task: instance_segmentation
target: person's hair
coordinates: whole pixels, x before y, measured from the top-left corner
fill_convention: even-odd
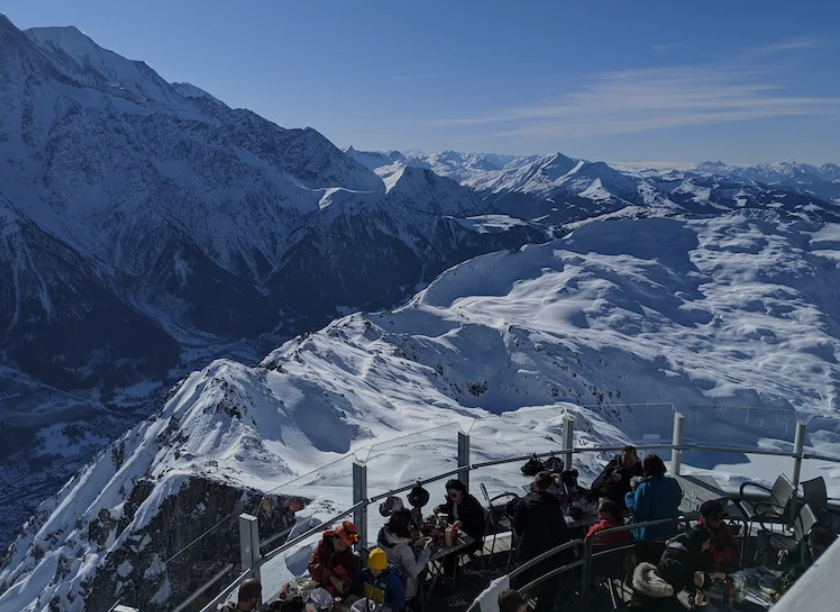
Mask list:
[[[643,465],[644,472],[646,477],[657,476],[661,476],[665,474],[667,470],[663,461],[657,454],[649,454],[644,458]]]
[[[599,511],[604,512],[608,512],[612,516],[616,518],[620,517],[622,512],[621,507],[614,501],[610,499],[604,498],[601,502],[599,506]]]
[[[396,510],[390,517],[388,525],[390,532],[395,535],[401,537],[410,537],[411,512],[407,509],[403,508],[402,509]]]
[[[627,445],[623,447],[622,452],[630,452],[636,454],[637,454],[637,449],[635,446],[631,445]]]
[[[709,529],[704,525],[697,525],[690,529],[687,535],[688,539],[688,546],[692,551],[697,552],[701,551],[702,544],[712,539],[712,535]]]
[[[837,538],[837,535],[833,533],[830,529],[822,525],[815,525],[810,532],[808,538],[809,545],[818,545],[827,548],[832,545]]]
[[[554,479],[551,473],[547,471],[542,471],[537,473],[534,479],[533,483],[536,490],[544,491],[550,488],[550,486],[554,483]]]
[[[508,589],[501,592],[498,599],[498,603],[500,612],[517,612],[523,605],[527,604],[527,600],[517,591],[513,589]]]
[[[248,578],[240,585],[238,593],[238,599],[240,603],[257,598],[261,598],[262,590],[260,581],[255,578]]]
[[[305,612],[306,606],[304,599],[300,596],[296,595],[282,602],[279,607],[279,612]]]
[[[455,479],[450,479],[452,480],[447,481],[445,487],[447,491],[451,490],[455,490],[465,494],[467,493],[467,488],[465,484],[459,480]]]

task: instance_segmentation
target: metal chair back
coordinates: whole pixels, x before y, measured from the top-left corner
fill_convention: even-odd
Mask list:
[[[823,477],[819,477],[814,479],[802,482],[803,495],[805,503],[810,506],[814,510],[825,510],[828,506],[828,496],[826,484]]]

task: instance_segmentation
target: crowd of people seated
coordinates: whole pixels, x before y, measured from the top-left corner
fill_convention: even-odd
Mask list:
[[[739,569],[740,546],[725,519],[728,513],[720,501],[703,502],[697,524],[685,533],[679,533],[679,510],[683,494],[677,479],[669,477],[662,458],[651,453],[641,461],[635,448],[628,445],[602,469],[589,491],[578,485],[576,470],[562,470],[562,461],[555,471],[543,470],[535,474],[528,493],[505,508],[518,541],[516,547],[519,562],[526,563],[574,538],[565,518],[588,504],[597,504],[597,520],[588,521],[583,541],[601,548],[632,546],[630,571],[635,603],[646,610],[681,609],[675,597],[682,590],[700,589],[709,576],[715,581]],[[364,564],[352,548],[359,543],[359,533],[352,521],[342,521],[335,530],[325,531],[309,562],[310,579],[333,598],[362,597],[395,612],[402,612],[416,599],[432,556],[421,510],[429,500],[429,494],[418,485],[406,496],[412,509],[405,508],[399,498],[389,497],[380,507],[380,513],[388,518]],[[462,557],[480,553],[488,523],[485,509],[460,480],[447,481],[445,502],[433,510],[470,537],[469,544],[460,546],[457,554],[442,557],[444,587],[453,578]],[[837,537],[829,530],[816,525],[809,535],[805,549],[795,556],[806,562],[792,564],[785,576],[785,586],[790,586]],[[536,564],[518,577],[517,585],[524,585],[559,567],[575,561],[577,554],[572,547]],[[553,611],[560,578],[544,580],[530,597],[536,599],[535,612]],[[262,598],[259,582],[251,579],[241,586],[237,605],[229,610],[240,612],[255,610]],[[498,598],[500,612],[525,612],[529,604],[516,590],[505,590]],[[301,612],[304,608],[299,598],[290,597],[273,609],[285,612]],[[668,522],[605,533],[612,529],[660,520]]]

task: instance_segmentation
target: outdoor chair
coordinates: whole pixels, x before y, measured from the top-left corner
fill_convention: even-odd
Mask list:
[[[745,489],[750,486],[770,493],[770,499],[754,501],[742,499],[737,503],[748,523],[748,534],[753,523],[758,522],[763,530],[768,531],[767,525],[774,524],[788,525],[788,520],[786,516],[786,510],[795,492],[795,488],[788,478],[783,474],[778,476],[771,490],[757,482],[744,482],[740,488],[740,497],[743,498]]]
[[[512,517],[509,517],[506,512],[506,505],[509,501],[520,498],[518,494],[507,492],[491,497],[489,495],[485,484],[481,482],[480,487],[483,496],[487,504],[484,534],[484,539],[485,551],[488,535],[492,535],[489,556],[491,564],[494,556],[497,534],[501,532],[511,532],[511,555],[509,555],[508,566],[510,563],[515,543],[515,536],[512,524]]]

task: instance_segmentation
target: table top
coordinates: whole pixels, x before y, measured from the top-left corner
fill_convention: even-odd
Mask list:
[[[730,575],[731,578],[741,577],[746,579],[744,603],[723,603],[723,585],[718,581],[704,591],[709,605],[705,608],[706,612],[732,612],[738,610],[769,610],[774,603],[761,587],[767,584],[775,578],[775,572],[766,568],[761,567],[741,570]],[[701,610],[690,605],[689,598],[695,592],[684,590],[677,595],[678,599],[685,609]]]
[[[437,561],[457,552],[467,547],[475,542],[474,538],[463,532],[459,532],[459,539],[457,543],[451,546],[439,546],[431,545],[429,546],[431,553],[430,562]]]

